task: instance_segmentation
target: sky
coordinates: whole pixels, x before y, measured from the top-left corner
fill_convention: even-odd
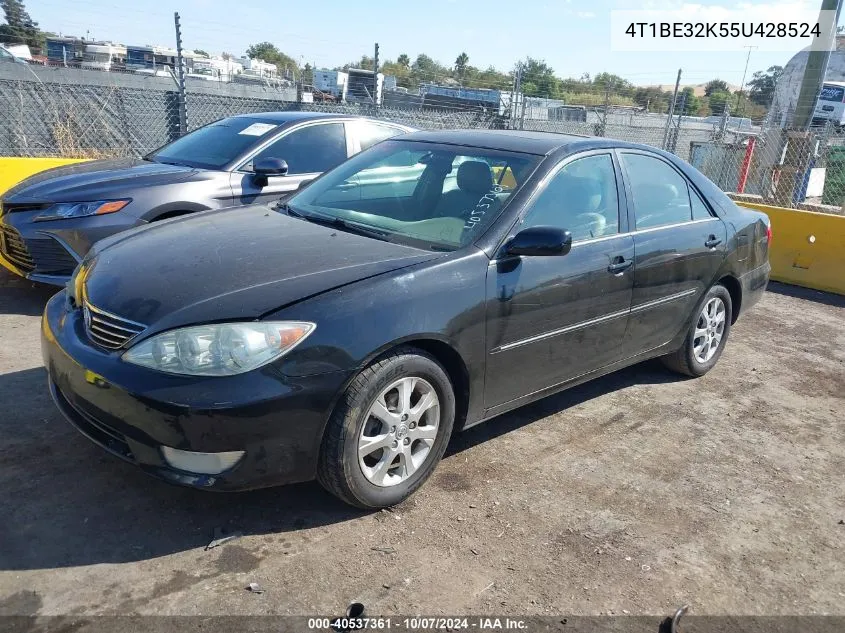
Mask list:
[[[489,0],[371,0],[356,2],[337,0],[286,1],[282,0],[194,0],[133,2],[110,0],[24,0],[31,17],[45,30],[129,44],[175,45],[173,11],[180,12],[184,47],[219,54],[222,50],[241,56],[250,44],[269,40],[294,59],[329,68],[372,55],[374,42],[379,42],[381,59],[395,59],[404,52],[413,59],[423,52],[449,67],[463,50],[469,55],[469,64],[482,68],[492,65],[504,71],[512,69],[516,61],[529,57],[545,60],[560,77],[575,77],[607,71],[624,77],[636,85],[674,84],[678,69],[683,69],[682,84],[700,84],[716,77],[740,86],[748,53],[745,49],[726,52],[613,52],[610,45],[611,10],[654,8],[687,14],[690,6],[737,7],[737,1],[699,2],[696,6],[680,0],[522,0],[513,3]],[[796,51],[752,51],[747,77],[774,64],[784,65]],[[774,19],[773,3],[788,1],[816,8],[821,0],[751,0],[743,3],[762,19]]]

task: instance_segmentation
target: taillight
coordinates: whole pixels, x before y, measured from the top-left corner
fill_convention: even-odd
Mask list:
[[[771,244],[773,237],[772,227],[770,221],[767,225],[766,233],[767,243],[767,244]]]

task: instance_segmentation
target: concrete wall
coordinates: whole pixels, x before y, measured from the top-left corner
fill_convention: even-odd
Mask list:
[[[773,239],[770,249],[770,261],[772,268],[772,278],[778,281],[845,295],[845,216],[796,210],[738,201],[739,205],[761,211],[768,215],[772,223]]]
[[[101,86],[115,88],[129,88],[160,91],[172,91],[177,89],[176,82],[170,77],[159,77],[129,72],[109,72],[72,68],[16,64],[0,64],[0,80],[34,81],[38,82],[85,86]],[[186,91],[190,93],[218,95],[245,98],[272,99],[283,101],[296,101],[296,89],[291,87],[269,87],[259,81],[226,82],[187,78],[186,83]]]

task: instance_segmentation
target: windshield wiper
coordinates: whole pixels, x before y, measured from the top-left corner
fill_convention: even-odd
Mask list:
[[[388,242],[391,241],[388,232],[353,222],[348,221],[335,216],[327,216],[309,213],[304,213],[294,209],[285,202],[278,202],[275,208],[285,212],[290,216],[300,218],[307,221],[335,228]]]

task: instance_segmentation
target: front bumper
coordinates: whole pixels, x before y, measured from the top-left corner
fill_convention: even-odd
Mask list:
[[[193,377],[175,376],[137,367],[119,360],[120,352],[101,350],[87,340],[79,309],[69,309],[65,292],[60,292],[48,302],[42,320],[42,353],[49,377],[49,388],[59,410],[78,430],[110,453],[172,483],[213,490],[244,490],[313,479],[323,429],[337,396],[345,385],[349,374],[341,371],[294,378],[281,374],[272,364],[249,373],[228,377]],[[162,457],[161,446],[196,452],[246,451],[243,459],[231,469],[219,475],[202,475],[171,468]]]
[[[69,280],[76,266],[96,241],[112,235],[145,224],[144,221],[123,212],[92,217],[42,222],[35,222],[34,218],[41,213],[41,209],[30,211],[16,211],[3,213],[0,217],[0,264],[12,272],[33,281],[62,286]]]

